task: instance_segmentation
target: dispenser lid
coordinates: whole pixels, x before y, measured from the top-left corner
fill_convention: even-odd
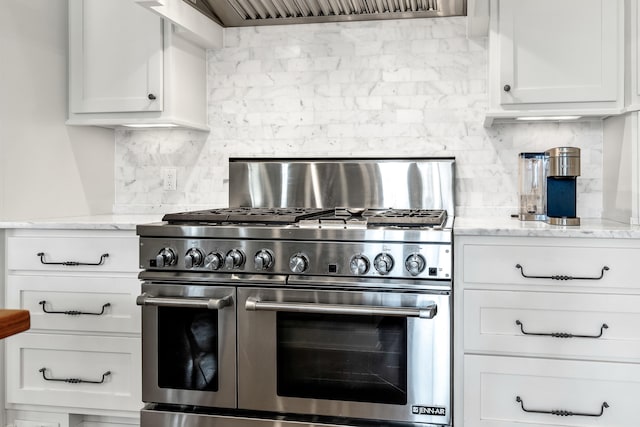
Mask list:
[[[523,153],[519,153],[519,157],[524,159],[539,158],[544,158],[546,154],[543,152],[521,152]]]
[[[575,147],[557,147],[549,149],[545,153],[550,157],[580,157],[580,149]]]

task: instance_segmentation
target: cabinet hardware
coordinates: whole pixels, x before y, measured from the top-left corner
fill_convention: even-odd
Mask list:
[[[148,99],[151,100],[155,100],[157,99],[155,95],[151,93],[149,94],[148,95]]]
[[[75,378],[47,378],[46,373],[47,368],[44,367],[38,370],[41,372],[43,377],[45,381],[51,381],[64,382],[74,384],[82,383],[101,384],[105,382],[105,378],[111,375],[111,371],[107,371],[102,374],[101,380],[86,380]]]
[[[544,333],[526,332],[523,325],[521,321],[516,320],[516,325],[520,326],[521,331],[523,335],[544,336],[549,336],[557,338],[592,338],[596,339],[602,337],[604,329],[608,329],[608,324],[603,323],[600,329],[600,333],[597,335],[582,335],[560,332]]]
[[[510,92],[511,88],[511,86],[507,84],[508,85],[504,85],[503,90],[506,92]]]
[[[599,277],[577,277],[566,275],[539,276],[531,275],[525,275],[523,268],[520,264],[516,264],[516,268],[520,270],[522,276],[526,278],[546,279],[559,280],[599,280],[603,278],[604,272],[609,270],[609,266],[602,266],[601,273]]]
[[[44,256],[45,258],[45,253],[40,251],[37,255],[40,259],[40,263],[47,265],[53,265],[76,266],[84,265],[91,266],[98,266],[104,264],[105,259],[110,255],[107,253],[102,254],[99,261],[96,263],[79,262],[75,261],[53,262],[45,261]]]
[[[63,314],[75,316],[76,315],[95,315],[97,316],[105,314],[105,308],[111,306],[110,302],[102,305],[102,310],[99,312],[86,312],[74,310],[62,311],[47,311],[46,306],[47,300],[43,300],[38,303],[42,306],[43,313],[52,314]]]
[[[524,412],[532,413],[549,414],[559,416],[576,416],[595,417],[599,417],[603,415],[605,408],[610,408],[606,401],[602,403],[600,413],[582,413],[563,410],[552,410],[548,411],[542,410],[533,410],[524,408],[524,403],[520,396],[516,396],[516,402],[520,403],[521,407]]]

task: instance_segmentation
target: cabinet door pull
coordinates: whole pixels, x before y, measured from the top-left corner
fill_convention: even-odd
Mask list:
[[[505,86],[504,84],[503,90],[506,92],[510,92],[511,88],[511,86],[507,84]]]
[[[516,268],[520,270],[522,276],[526,278],[544,279],[561,280],[599,280],[603,278],[604,272],[609,270],[609,266],[602,266],[601,273],[599,277],[577,277],[565,275],[540,276],[530,275],[525,275],[523,268],[520,264],[516,264]]]
[[[153,93],[149,93],[148,95],[148,99],[151,100],[156,100],[157,98]]]
[[[46,309],[46,305],[47,301],[43,300],[38,303],[42,306],[43,312],[49,314],[62,314],[75,316],[78,315],[95,315],[97,316],[105,314],[105,308],[112,305],[108,303],[103,304],[100,312],[86,312],[74,310],[62,311],[51,311]]]
[[[552,410],[548,411],[542,410],[533,410],[524,408],[524,403],[520,396],[516,396],[516,402],[520,403],[521,407],[524,412],[532,413],[549,414],[559,416],[576,416],[595,417],[599,417],[603,415],[605,408],[610,408],[606,401],[602,403],[600,413],[585,413],[575,412],[563,410]]]
[[[45,261],[44,256],[45,258],[45,252],[40,252],[36,254],[40,259],[40,263],[47,265],[54,265],[77,266],[83,265],[92,266],[97,266],[102,265],[107,257],[110,255],[107,253],[102,254],[99,261],[96,263],[78,262],[74,261],[54,262]]]
[[[45,381],[51,381],[64,382],[74,384],[82,383],[101,384],[105,382],[106,377],[111,375],[111,371],[107,371],[102,374],[102,378],[99,380],[86,380],[75,378],[47,378],[46,373],[47,368],[45,367],[38,370],[41,372],[43,377]]]
[[[557,338],[592,338],[596,339],[602,337],[604,329],[608,329],[608,324],[603,323],[601,327],[599,335],[581,335],[561,332],[543,333],[529,332],[525,331],[522,322],[516,319],[516,325],[520,326],[520,331],[521,329],[522,334],[526,335],[543,336],[549,336]]]

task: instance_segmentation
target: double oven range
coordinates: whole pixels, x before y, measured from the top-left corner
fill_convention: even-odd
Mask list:
[[[143,395],[142,426],[219,427],[412,426],[451,426],[451,324],[453,189],[454,159],[264,160],[234,159],[230,160],[230,208],[169,214],[159,223],[139,226],[142,291],[136,302],[142,307],[143,373]]]

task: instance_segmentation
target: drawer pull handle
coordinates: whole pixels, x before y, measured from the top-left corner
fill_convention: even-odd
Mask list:
[[[44,300],[39,302],[42,307],[43,312],[49,314],[62,314],[74,316],[81,315],[95,315],[97,316],[105,314],[105,308],[112,305],[108,303],[103,304],[100,312],[86,312],[74,310],[62,311],[50,311],[46,309],[46,305],[47,301]]]
[[[605,408],[610,408],[606,401],[602,403],[600,413],[582,413],[563,410],[552,410],[548,411],[540,410],[533,410],[524,408],[524,403],[520,396],[516,396],[516,402],[520,403],[521,407],[524,412],[532,413],[549,414],[559,416],[576,416],[595,417],[599,417],[603,415]]]
[[[38,370],[41,372],[43,377],[45,381],[51,381],[64,382],[74,384],[82,383],[101,384],[105,382],[106,377],[111,375],[111,371],[106,371],[102,376],[101,380],[86,380],[75,378],[47,378],[46,373],[47,368],[45,367]]]
[[[525,274],[523,268],[520,264],[516,264],[516,268],[520,270],[522,276],[526,278],[544,279],[561,280],[599,280],[603,278],[604,272],[609,270],[609,266],[602,266],[601,273],[599,277],[577,277],[565,275],[540,276],[528,275]]]
[[[73,261],[55,262],[51,262],[45,261],[44,256],[45,258],[45,253],[40,251],[37,255],[40,259],[40,263],[47,265],[53,265],[76,266],[84,265],[89,266],[97,266],[102,265],[107,257],[110,255],[107,253],[102,254],[99,261],[96,263],[90,263]]]
[[[599,335],[582,335],[560,332],[544,333],[526,332],[523,325],[521,321],[516,320],[516,325],[520,326],[521,331],[523,335],[545,336],[549,336],[557,338],[592,338],[596,339],[602,337],[604,329],[608,329],[608,324],[603,323],[601,327]]]

